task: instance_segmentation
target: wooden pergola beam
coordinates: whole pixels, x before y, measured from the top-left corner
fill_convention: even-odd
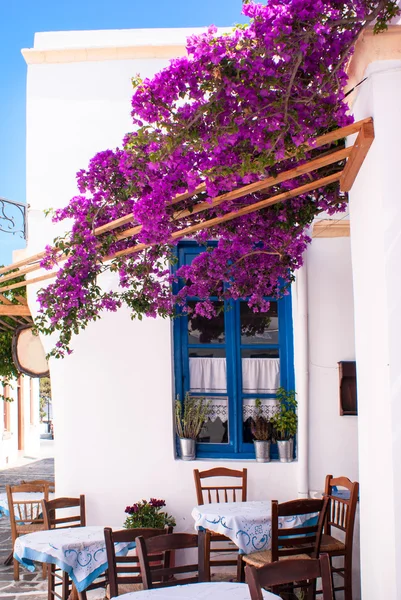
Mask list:
[[[264,191],[269,188],[302,175],[311,173],[325,166],[347,159],[344,169],[332,175],[311,181],[292,190],[274,195],[261,201],[232,211],[220,217],[215,217],[175,231],[171,234],[171,241],[190,235],[200,230],[210,228],[225,222],[267,207],[340,180],[340,189],[345,192],[350,189],[374,138],[373,119],[367,118],[347,126],[317,137],[305,150],[309,150],[329,145],[352,134],[359,132],[354,146],[323,153],[315,158],[275,176],[267,178],[222,194],[208,201],[195,204],[189,209],[174,212],[172,220],[179,221],[190,215],[203,212],[218,206],[224,202],[234,200],[256,192]],[[17,262],[7,267],[0,268],[0,275],[7,274],[0,278],[0,283],[8,281],[40,269],[40,261],[45,255],[45,250],[35,255]],[[133,215],[131,213],[93,230],[97,236],[133,222]],[[5,291],[20,288],[55,277],[58,270],[21,282],[3,286],[0,290]],[[137,244],[104,258],[103,262],[122,256],[136,253],[150,247],[152,244]],[[21,305],[11,305],[8,316],[19,314],[21,316],[30,315],[25,298],[18,296]],[[203,183],[194,190],[177,195],[168,204],[173,205],[187,198],[193,197],[206,189]],[[117,234],[116,239],[128,239],[141,231],[142,225],[135,226]],[[3,299],[3,306],[0,306],[0,314],[7,314],[5,305],[10,306],[10,301],[0,293],[0,300]],[[321,225],[316,236],[323,237],[323,226],[326,230],[328,225]],[[341,228],[337,227],[337,235],[332,228],[330,237],[339,236]],[[294,155],[287,154],[284,159],[290,158]],[[66,260],[63,254],[58,260]],[[343,226],[341,236],[345,231]],[[23,311],[24,306],[28,312]]]
[[[288,191],[274,195],[270,197],[226,214],[220,217],[216,217],[200,223],[179,230],[172,233],[171,240],[180,239],[201,230],[208,229],[220,224],[257,211],[266,208],[279,202],[282,202],[317,189],[331,184],[339,180],[341,176],[342,171],[333,174],[313,181]],[[149,244],[138,244],[117,252],[105,258],[103,262],[122,256],[136,253],[152,246]]]
[[[335,130],[317,137],[312,144],[306,147],[307,150],[318,148],[322,146],[327,145],[344,138],[357,132],[366,125],[373,124],[372,118],[366,118],[342,128]],[[14,271],[21,267],[28,265],[32,265],[40,262],[45,255],[45,250],[30,257],[18,261],[11,265],[0,268],[0,275]],[[102,226],[95,228],[94,233],[99,235],[130,223],[134,220],[132,213],[110,222]],[[201,184],[196,189],[191,192],[187,192],[177,195],[171,202],[172,205],[200,193],[206,190],[205,184]],[[39,268],[39,264],[35,264],[35,268],[30,269],[24,272],[30,272]],[[292,155],[286,155],[285,159],[291,158]],[[18,277],[18,271],[13,276]]]
[[[346,192],[350,191],[367,154],[374,139],[374,128],[373,121],[371,121],[363,124],[359,132],[351,153],[348,159],[341,178],[340,181],[340,190]]]
[[[0,305],[0,316],[30,316],[31,314],[29,307],[27,305],[11,304]],[[26,282],[22,282],[18,285],[21,287],[25,286]]]

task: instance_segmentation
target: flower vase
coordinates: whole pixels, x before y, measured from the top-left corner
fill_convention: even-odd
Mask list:
[[[179,438],[180,446],[181,459],[187,461],[195,459],[196,453],[196,440],[189,438]]]
[[[279,458],[280,462],[287,463],[293,461],[293,440],[292,438],[288,440],[281,440],[277,441],[278,450]]]
[[[270,462],[270,448],[271,442],[269,441],[258,440],[254,440],[255,456],[257,462]]]

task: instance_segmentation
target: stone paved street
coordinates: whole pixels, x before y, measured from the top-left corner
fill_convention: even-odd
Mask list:
[[[11,540],[9,518],[3,516],[0,520],[0,600],[21,600],[25,598],[28,600],[45,600],[47,597],[47,582],[41,578],[42,569],[38,569],[33,573],[29,572],[21,566],[20,569],[20,582],[14,582],[13,577],[13,569],[12,565],[8,567],[4,566],[4,561],[11,551]],[[54,482],[54,459],[47,458],[42,460],[38,460],[25,465],[0,471],[0,492],[4,492],[6,484],[15,484],[23,480],[46,479]]]

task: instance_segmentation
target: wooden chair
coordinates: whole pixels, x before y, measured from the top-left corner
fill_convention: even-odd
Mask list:
[[[200,582],[210,581],[210,567],[207,554],[206,547],[209,542],[210,534],[201,530],[198,535],[187,533],[173,533],[146,539],[140,535],[136,540],[142,580],[144,590]],[[170,566],[170,559],[172,552],[189,549],[198,549],[198,558],[197,563],[174,566]],[[155,555],[165,555],[162,568],[150,565]],[[186,574],[186,576],[177,578],[176,575]]]
[[[104,529],[108,568],[108,579],[109,583],[106,589],[106,598],[114,598],[121,594],[137,591],[143,589],[142,578],[140,572],[139,559],[137,555],[117,556],[115,550],[115,544],[120,543],[134,542],[139,535],[146,539],[156,536],[173,533],[173,527],[166,527],[165,529],[145,528],[126,529],[113,532],[111,528]],[[160,562],[163,557],[161,554],[159,557],[152,557],[152,563]]]
[[[258,568],[263,566],[290,557],[300,559],[318,558],[319,554],[323,527],[328,505],[328,497],[321,499],[300,499],[279,504],[276,500],[272,501],[272,514],[271,518],[272,530],[272,537],[271,550],[260,551],[246,555],[242,555],[242,563]],[[302,515],[311,515],[311,523],[293,527],[280,526],[279,519]],[[313,520],[312,516],[317,513],[318,517]],[[241,579],[243,580],[243,575],[241,571]]]
[[[342,577],[344,581],[344,585],[336,587],[334,583],[334,592],[340,591],[344,591],[344,600],[352,600],[352,563],[353,541],[355,518],[359,492],[359,482],[351,482],[348,478],[344,477],[335,478],[331,475],[327,475],[325,485],[325,493],[329,498],[329,505],[322,538],[320,552],[329,554],[332,569],[332,573]],[[349,491],[349,498],[340,497],[336,496],[332,489],[336,486],[342,487]],[[342,567],[334,567],[331,559],[335,557],[343,557],[344,562]],[[332,536],[333,530],[337,530],[337,534],[341,531],[344,538],[344,542]]]
[[[52,481],[42,479],[38,480],[23,480],[19,483],[23,484],[42,485],[47,485],[49,493],[54,493],[55,491],[55,483]]]
[[[9,510],[12,542],[13,548],[17,537],[36,531],[44,530],[47,528],[43,520],[41,501],[37,499],[35,500],[20,500],[15,497],[14,494],[22,493],[26,494],[33,493],[43,494],[43,498],[47,500],[50,486],[42,484],[22,484],[13,486],[6,485],[7,498]],[[19,581],[19,562],[13,558],[14,580]],[[43,564],[43,577],[46,577],[47,566]]]
[[[292,588],[296,588],[298,582],[304,582],[313,580],[313,585],[308,585],[308,598],[313,599],[314,589],[316,586],[316,579],[320,577],[322,582],[322,586],[323,600],[334,600],[330,564],[330,560],[327,554],[322,554],[319,559],[293,559],[267,564],[260,568],[256,568],[251,566],[246,566],[246,578],[249,588],[251,600],[263,600],[262,588],[268,588],[272,590],[276,590],[278,586],[282,586],[286,584],[292,584]]]
[[[46,529],[54,529],[74,527],[82,527],[86,525],[85,501],[85,496],[81,494],[79,498],[69,498],[63,497],[54,499],[50,501],[46,499],[42,501],[42,508],[45,526]],[[48,564],[48,600],[53,600],[57,598],[60,600],[68,600],[72,590],[72,583],[67,573],[57,567],[53,564]],[[70,515],[72,508],[78,508],[77,514]],[[60,516],[61,511],[68,511],[68,516]],[[85,593],[80,597],[85,599]],[[101,585],[106,585],[103,581]]]
[[[218,502],[230,502],[240,501],[245,502],[247,499],[247,469],[245,468],[241,471],[231,469],[223,467],[220,467],[201,472],[195,468],[194,475],[197,498],[198,505],[204,505],[206,495],[207,503]],[[215,559],[210,559],[210,567],[237,566],[237,579],[239,580],[241,569],[241,561],[237,550],[227,545],[226,542],[232,543],[229,538],[221,534],[211,533],[210,541],[215,544],[210,547],[210,552],[228,555],[235,553],[235,558]],[[225,477],[233,478],[240,481],[240,485],[218,485],[202,486],[202,479],[217,478],[227,478]]]
[[[50,500],[46,500],[42,501],[44,520],[47,529],[78,527],[84,527],[86,524],[85,499],[85,495],[80,495],[80,498],[71,498],[63,497]],[[68,511],[68,516],[58,517],[59,511]],[[72,515],[70,513],[72,508],[79,508],[79,513]]]

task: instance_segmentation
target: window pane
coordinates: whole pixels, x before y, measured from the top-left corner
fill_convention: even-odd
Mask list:
[[[241,340],[241,344],[278,344],[278,310],[276,301],[271,301],[269,311],[262,313],[263,312],[254,313],[252,309],[248,307],[246,302],[240,302]]]
[[[253,441],[252,428],[251,430],[253,420],[257,414],[255,403],[256,398],[243,398],[243,440],[245,443],[249,443]],[[276,411],[278,406],[277,398],[265,398],[261,399],[262,405],[262,414],[268,419],[270,419]]]
[[[209,418],[205,423],[198,438],[198,441],[204,443],[228,443],[228,397],[216,397],[214,398],[206,398],[211,401]]]
[[[215,301],[213,304],[216,310],[222,311],[216,316],[210,319],[193,314],[194,313],[188,315],[188,344],[200,344],[223,343],[225,342],[224,303]],[[187,305],[193,309],[196,305],[196,301],[189,301]]]
[[[275,393],[280,384],[280,361],[277,355],[275,358],[274,356],[278,351],[275,350],[270,353],[273,355],[271,358],[268,351],[254,352],[247,350],[242,350],[242,388],[244,393],[261,393],[259,394]]]
[[[216,350],[211,349],[207,351],[200,350],[205,354],[201,355],[198,351],[190,351],[189,358],[190,391],[202,393],[213,392],[225,393],[227,390],[227,380],[225,350],[221,349]]]

